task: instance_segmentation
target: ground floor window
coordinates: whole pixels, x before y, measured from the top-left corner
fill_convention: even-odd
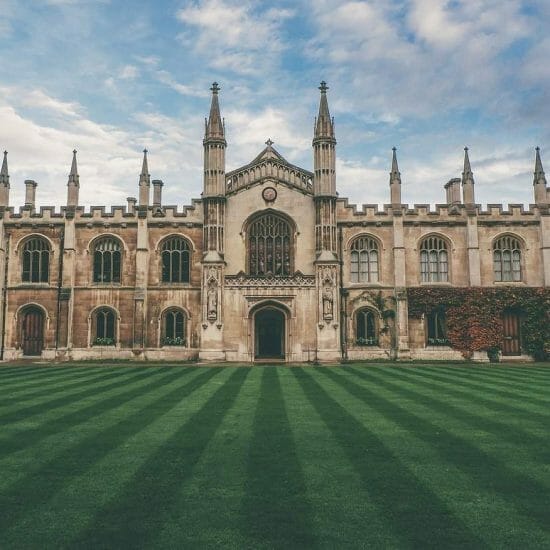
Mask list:
[[[356,313],[356,344],[364,346],[374,346],[378,345],[378,337],[376,327],[376,320],[375,313],[369,309],[362,309]]]
[[[444,310],[437,310],[427,314],[427,344],[432,346],[436,345],[440,345],[444,346],[449,345],[447,334],[445,314]]]
[[[94,317],[94,336],[93,345],[115,345],[116,341],[116,314],[111,308],[102,308],[97,310]]]
[[[183,311],[178,309],[171,309],[166,311],[163,317],[163,333],[161,341],[162,345],[171,346],[185,346],[187,345],[185,337],[185,315]]]

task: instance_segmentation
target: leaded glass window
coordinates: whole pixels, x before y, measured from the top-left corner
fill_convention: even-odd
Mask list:
[[[436,236],[425,238],[420,247],[420,256],[421,278],[421,282],[448,282],[448,258],[447,245],[444,239]]]
[[[50,249],[46,240],[38,237],[26,241],[23,248],[22,271],[22,281],[35,283],[48,282],[49,278],[49,267]]]
[[[268,213],[257,218],[250,224],[248,233],[249,237],[249,274],[256,276],[289,276],[291,272],[292,253],[291,249],[292,243],[292,230],[289,222],[279,215],[272,213]]]
[[[517,238],[510,236],[503,236],[495,241],[493,245],[493,251],[494,273],[495,281],[521,281],[522,277],[521,268],[521,245]]]
[[[190,280],[190,247],[187,240],[176,236],[165,240],[162,246],[162,282],[181,283],[183,282],[188,283]]]
[[[427,322],[427,345],[448,345],[445,312],[442,310],[435,310],[427,315],[426,324]]]
[[[103,238],[95,243],[94,252],[93,282],[106,283],[120,282],[121,266],[121,249],[120,242],[113,238]]]
[[[171,309],[165,312],[163,322],[163,329],[162,345],[175,345],[184,346],[186,345],[185,336],[185,315],[183,311],[179,309]]]
[[[378,337],[376,329],[376,318],[374,312],[369,309],[362,309],[357,312],[356,317],[356,344],[361,345],[378,345]]]
[[[354,240],[351,247],[351,283],[364,282],[378,282],[379,278],[379,258],[378,245],[375,239],[365,236]]]
[[[95,332],[94,345],[114,345],[116,342],[115,330],[116,324],[116,314],[111,308],[101,308],[96,311],[95,316]]]

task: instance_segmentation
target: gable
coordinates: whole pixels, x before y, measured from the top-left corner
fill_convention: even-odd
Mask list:
[[[226,176],[226,195],[230,195],[236,193],[240,190],[263,183],[267,180],[276,182],[312,195],[313,193],[313,173],[293,165],[287,161],[271,146],[271,142],[268,140],[266,148],[249,164],[227,173]]]

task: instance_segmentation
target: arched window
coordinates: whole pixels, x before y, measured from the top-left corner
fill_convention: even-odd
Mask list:
[[[94,315],[93,332],[94,336],[93,345],[115,345],[116,341],[116,313],[111,309],[106,307],[96,310]]]
[[[351,246],[351,282],[378,282],[379,278],[379,273],[378,269],[379,261],[378,245],[374,238],[366,237],[360,237],[354,240]]]
[[[119,241],[110,237],[99,239],[95,244],[94,249],[93,282],[106,283],[120,283],[121,265],[121,246]]]
[[[447,245],[444,239],[436,236],[432,236],[425,239],[422,243],[420,249],[421,282],[448,282],[448,258]]]
[[[378,336],[376,328],[377,325],[375,313],[369,309],[361,309],[356,314],[356,344],[369,346],[378,345]]]
[[[48,282],[49,278],[49,266],[50,250],[49,245],[45,239],[35,237],[26,241],[23,248],[22,275],[22,281],[38,283],[43,282]]]
[[[162,337],[161,341],[162,345],[169,345],[186,346],[187,344],[185,336],[185,330],[186,318],[185,314],[182,310],[173,308],[166,311],[163,316],[162,325]]]
[[[179,283],[185,282],[186,283],[190,281],[190,247],[188,241],[180,237],[174,236],[165,240],[162,245],[162,282]]]
[[[493,245],[493,251],[494,273],[495,281],[522,281],[521,264],[521,246],[519,240],[511,236],[503,236],[495,241]]]
[[[427,345],[448,345],[445,312],[441,309],[437,309],[428,314],[426,318],[427,328]]]
[[[248,232],[249,248],[249,274],[256,276],[289,276],[291,272],[292,252],[292,230],[289,222],[279,215],[272,213],[266,213],[257,218],[250,224]]]

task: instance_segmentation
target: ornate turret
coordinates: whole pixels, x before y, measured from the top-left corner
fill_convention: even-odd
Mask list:
[[[10,189],[8,168],[7,157],[8,152],[4,151],[2,166],[0,172],[0,206],[8,206],[9,202],[9,189]]]
[[[204,151],[204,196],[221,196],[225,194],[225,149],[227,145],[225,138],[225,130],[223,121],[220,114],[219,102],[218,98],[220,87],[215,81],[211,86],[212,96],[209,116],[205,123],[205,136],[203,141]]]
[[[145,207],[149,205],[150,185],[150,175],[148,169],[147,149],[142,150],[144,154],[143,158],[142,169],[139,180],[139,206],[145,206]]]
[[[473,174],[470,163],[468,152],[468,147],[463,148],[465,152],[464,159],[464,169],[462,175],[463,199],[464,204],[469,206],[475,205],[474,186],[474,179]]]
[[[540,149],[537,145],[536,150],[535,168],[534,175],[534,199],[536,204],[544,204],[548,203],[547,183],[541,160],[540,153]]]
[[[68,189],[67,200],[67,207],[74,207],[78,206],[79,190],[79,178],[77,166],[77,161],[76,156],[77,152],[75,148],[73,151],[73,156],[72,163],[67,185]]]
[[[401,205],[401,178],[400,173],[398,168],[398,164],[396,154],[396,147],[391,148],[393,152],[392,159],[392,166],[390,174],[390,187],[391,205]]]

